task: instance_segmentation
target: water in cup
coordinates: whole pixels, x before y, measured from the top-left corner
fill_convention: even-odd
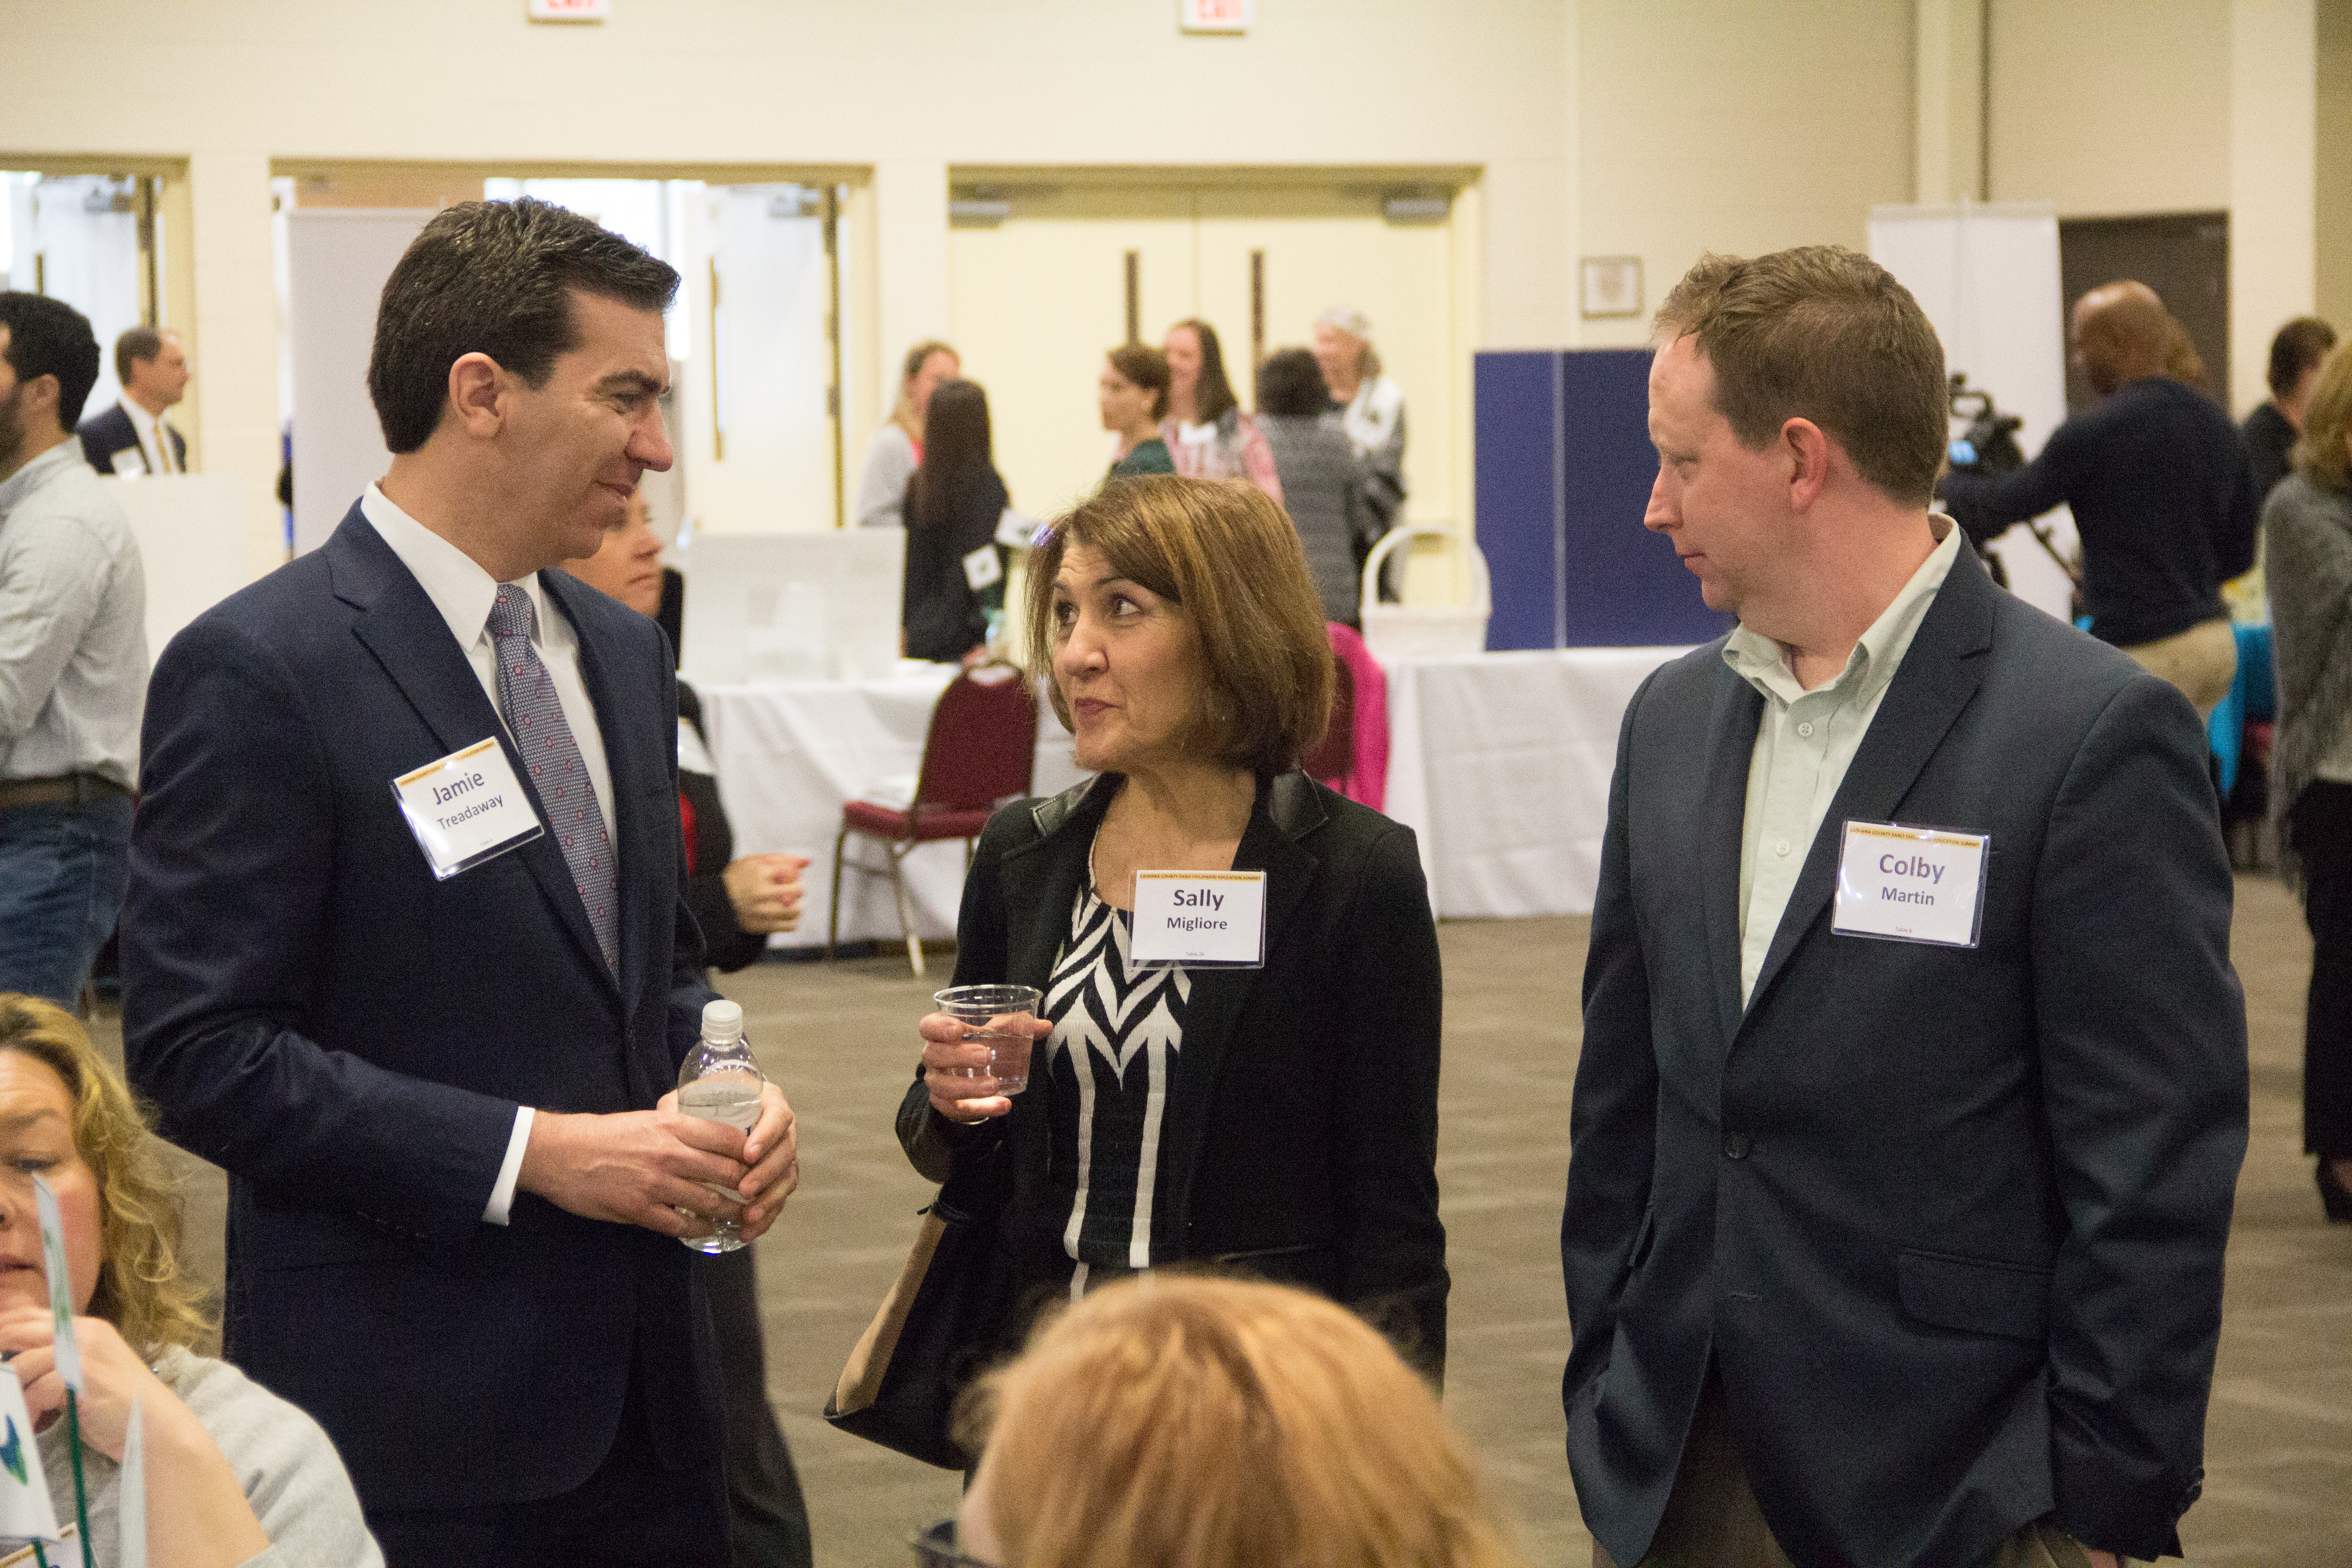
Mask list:
[[[964,1077],[993,1079],[997,1094],[1016,1095],[1026,1089],[1034,1039],[1034,1022],[1041,994],[1034,986],[1009,985],[960,985],[935,994],[934,1002],[940,1011],[966,1025],[965,1041],[990,1047],[990,1063],[986,1068],[964,1069]]]

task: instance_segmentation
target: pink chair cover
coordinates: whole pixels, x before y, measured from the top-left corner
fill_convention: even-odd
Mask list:
[[[1342,795],[1376,810],[1383,808],[1390,742],[1384,674],[1358,631],[1340,623],[1327,623],[1327,630],[1335,657],[1346,666],[1353,681],[1353,762],[1349,774],[1338,785]]]

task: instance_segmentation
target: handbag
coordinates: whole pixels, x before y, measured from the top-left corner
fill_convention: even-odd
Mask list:
[[[1007,1349],[1013,1303],[1013,1274],[1000,1241],[1006,1197],[1002,1175],[1008,1155],[1002,1142],[967,1172],[955,1172],[923,1215],[921,1227],[898,1277],[853,1350],[823,1414],[833,1426],[932,1465],[962,1471],[975,1462],[952,1435],[955,1403],[964,1389]]]

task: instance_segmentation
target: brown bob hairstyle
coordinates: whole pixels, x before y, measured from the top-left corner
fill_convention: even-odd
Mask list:
[[[1097,493],[1042,530],[1028,567],[1028,641],[1032,667],[1066,726],[1072,719],[1052,671],[1056,651],[1055,587],[1065,553],[1075,543],[1100,552],[1115,573],[1182,608],[1194,633],[1204,681],[1192,747],[1217,760],[1263,774],[1288,772],[1321,738],[1328,721],[1335,678],[1320,600],[1308,572],[1295,526],[1280,507],[1248,482],[1152,476],[1109,479]]]

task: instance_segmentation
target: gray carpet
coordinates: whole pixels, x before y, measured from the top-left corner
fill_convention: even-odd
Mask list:
[[[1441,1175],[1454,1279],[1447,1401],[1538,1564],[1584,1563],[1589,1551],[1562,1458],[1558,1382],[1569,1339],[1558,1278],[1557,1226],[1567,1155],[1566,1114],[1580,1032],[1576,1008],[1586,925],[1580,919],[1451,923],[1442,928],[1447,982]],[[914,980],[901,957],[835,964],[770,964],[722,982],[743,1005],[767,1070],[787,1088],[801,1115],[804,1186],[760,1252],[772,1396],[808,1490],[819,1562],[860,1567],[908,1563],[907,1536],[955,1506],[959,1479],[832,1432],[818,1415],[845,1355],[898,1268],[929,1190],[899,1156],[889,1122],[918,1049],[911,1027],[941,979]],[[2235,953],[2247,993],[2252,1042],[2253,1141],[2238,1196],[2221,1354],[2209,1426],[2206,1493],[2183,1524],[2189,1560],[2200,1564],[2352,1564],[2352,1227],[2325,1226],[2300,1141],[2300,1039],[2309,946],[2294,903],[2271,879],[2242,878]],[[218,1271],[220,1176],[191,1161],[190,1204],[200,1267]],[[100,1034],[120,1040],[110,1016]]]

